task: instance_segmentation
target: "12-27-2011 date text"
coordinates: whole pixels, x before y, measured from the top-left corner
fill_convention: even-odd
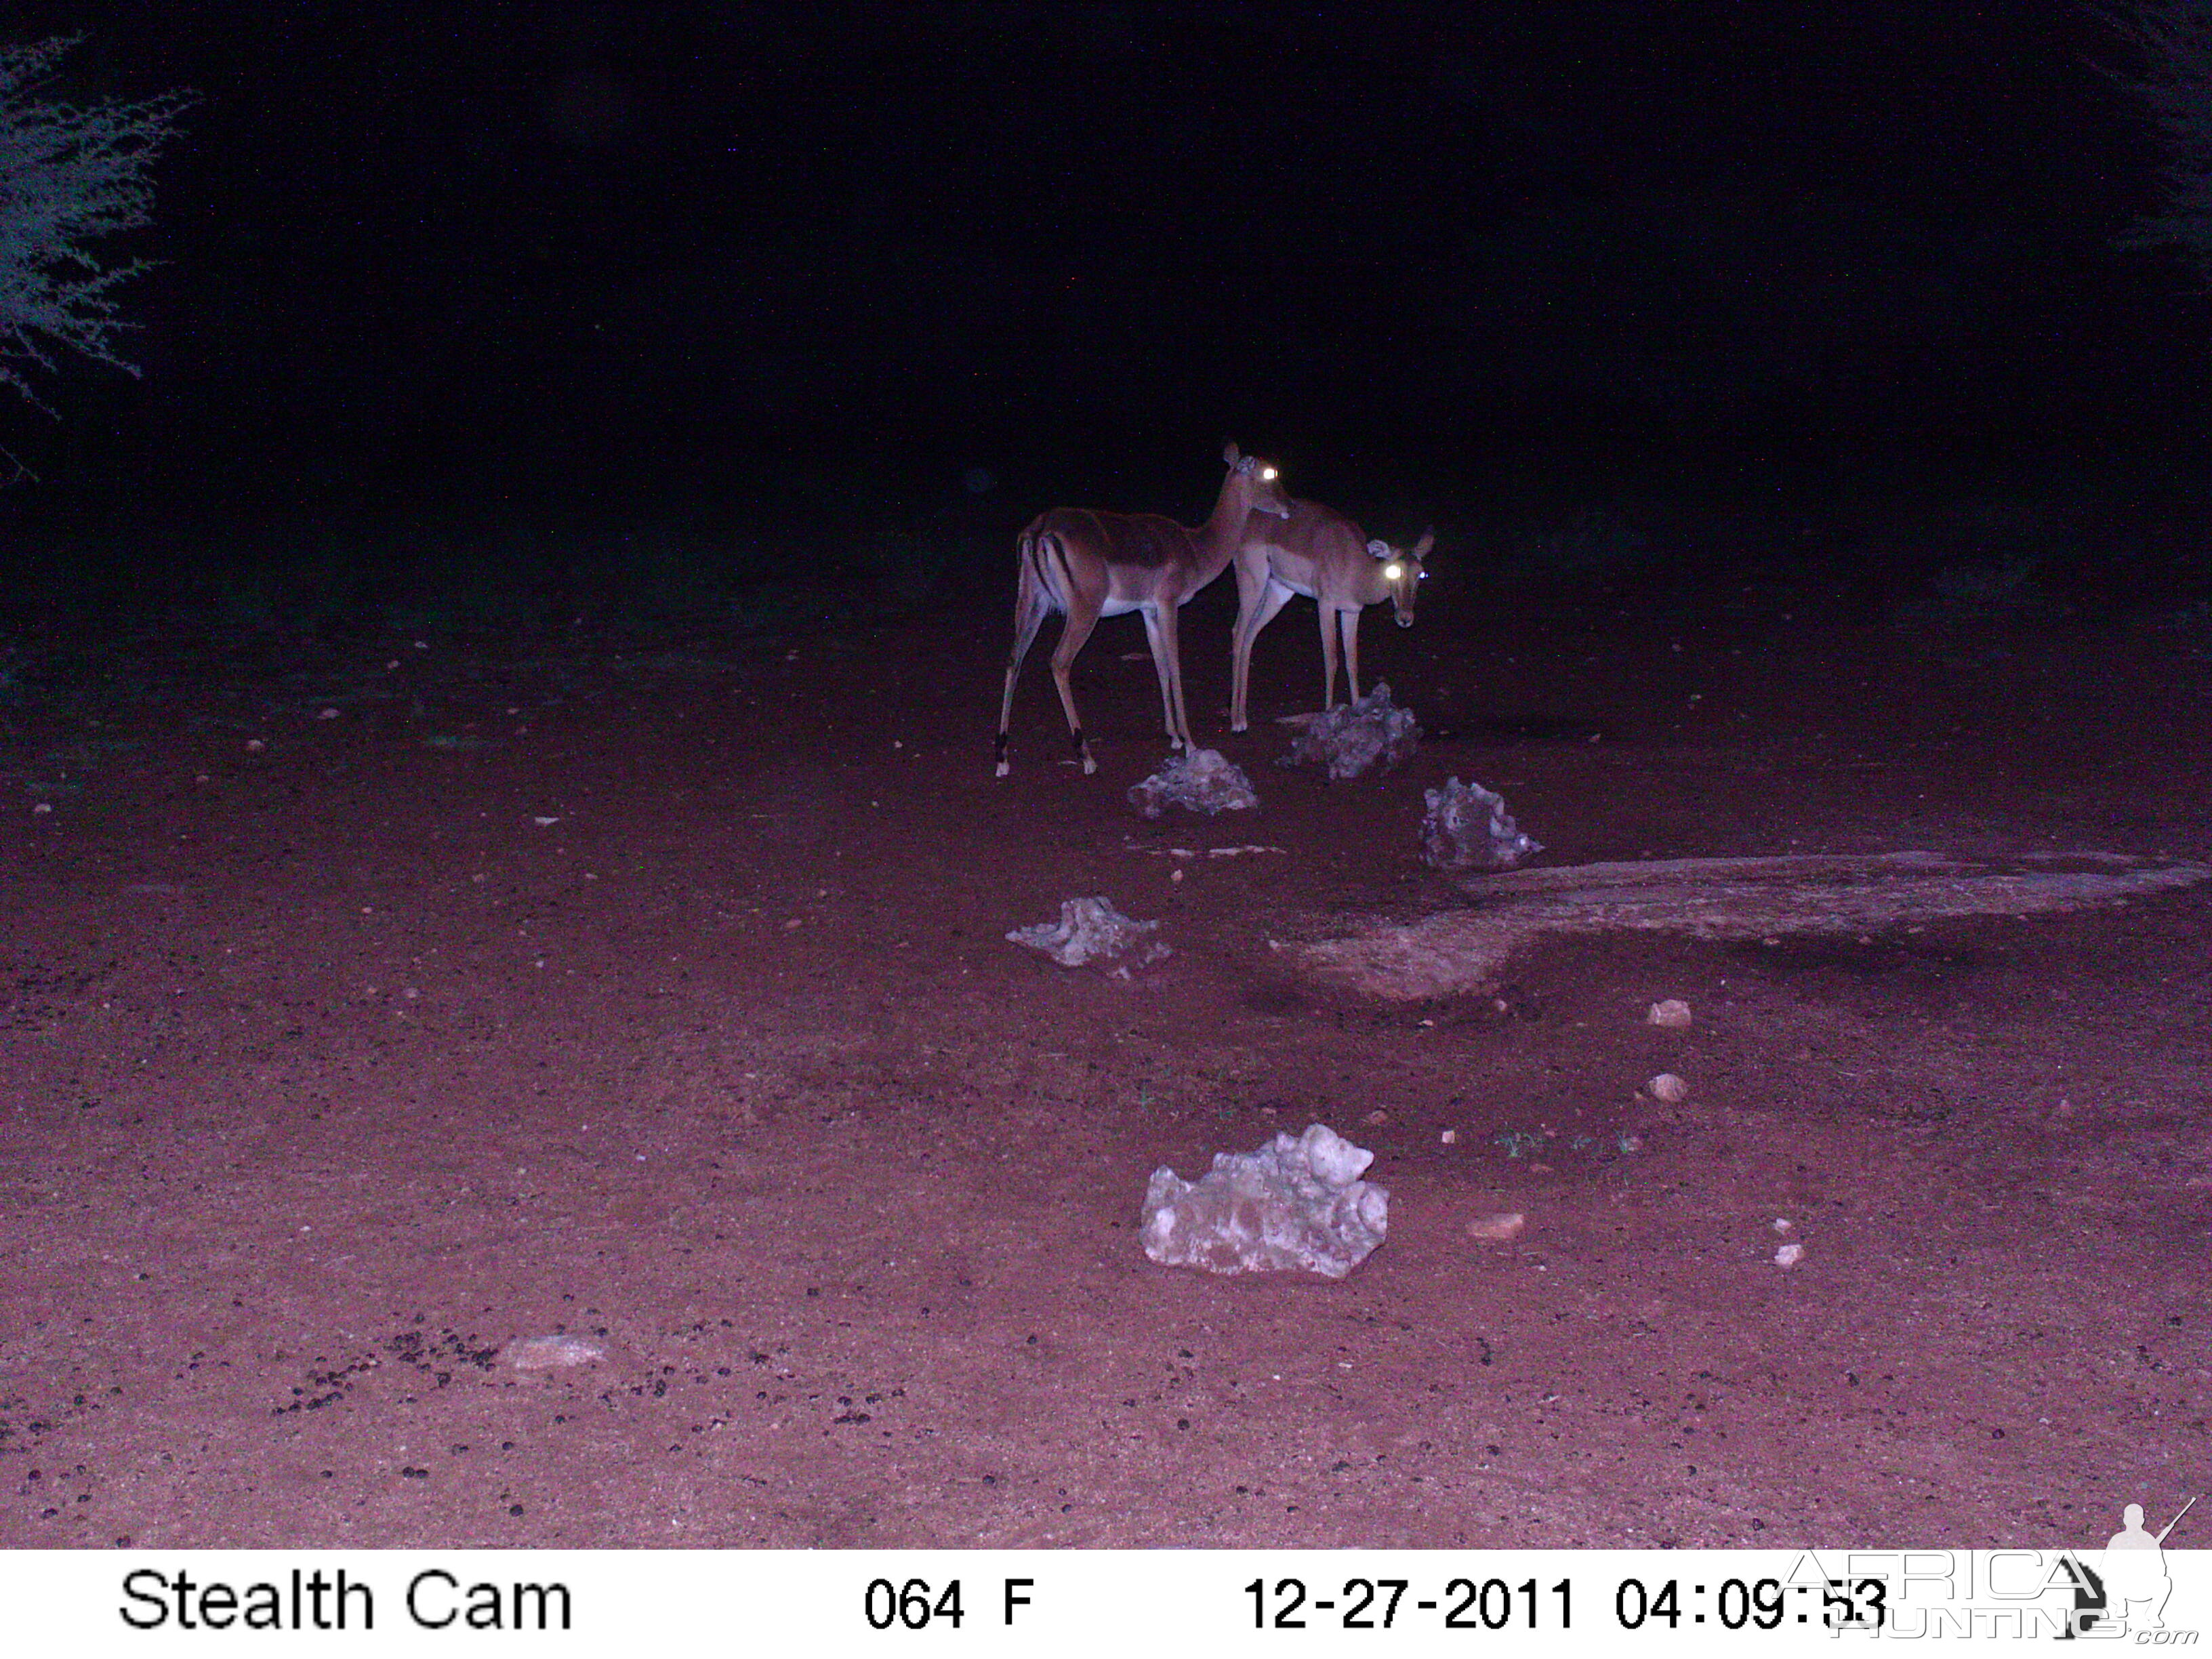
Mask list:
[[[1418,1590],[1411,1579],[1351,1577],[1334,1591],[1289,1577],[1273,1580],[1255,1579],[1243,1588],[1251,1599],[1255,1628],[1301,1629],[1322,1624],[1346,1629],[1394,1629],[1404,1622],[1434,1623],[1447,1630],[1571,1629],[1572,1586],[1565,1578],[1545,1589],[1534,1577],[1516,1584],[1501,1578],[1452,1577],[1438,1591]]]

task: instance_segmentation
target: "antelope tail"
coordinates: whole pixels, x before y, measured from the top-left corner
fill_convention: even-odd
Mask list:
[[[1042,531],[1034,533],[1025,532],[1021,539],[1020,553],[1026,568],[1054,610],[1065,614],[1069,609],[1069,597],[1074,586],[1065,543],[1057,532]]]

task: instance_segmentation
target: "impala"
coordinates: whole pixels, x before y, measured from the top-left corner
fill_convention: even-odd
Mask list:
[[[1006,776],[1010,721],[1017,679],[1026,652],[1047,615],[1056,611],[1065,617],[1051,668],[1078,758],[1085,775],[1097,770],[1071,688],[1070,667],[1101,617],[1137,611],[1143,617],[1159,681],[1170,749],[1192,747],[1181,675],[1177,629],[1178,609],[1225,568],[1238,551],[1249,520],[1287,518],[1291,509],[1280,490],[1276,468],[1228,444],[1223,453],[1228,471],[1206,524],[1194,531],[1164,517],[1055,507],[1034,520],[1019,536],[1013,642],[1007,663],[996,750],[996,775]]]
[[[1423,562],[1434,545],[1434,531],[1427,531],[1410,551],[1365,538],[1358,526],[1329,507],[1309,501],[1292,501],[1286,518],[1250,518],[1235,558],[1240,609],[1232,638],[1231,732],[1245,732],[1251,650],[1258,634],[1293,596],[1311,597],[1317,601],[1324,674],[1324,711],[1333,706],[1340,633],[1352,701],[1358,700],[1358,629],[1362,609],[1389,598],[1401,628],[1413,625],[1418,586],[1426,577]]]

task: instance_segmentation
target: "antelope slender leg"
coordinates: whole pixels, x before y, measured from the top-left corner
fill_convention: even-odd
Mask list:
[[[1170,748],[1179,747],[1187,754],[1195,750],[1188,721],[1180,665],[1179,629],[1179,607],[1170,600],[1159,605],[1154,650],[1160,658],[1164,696],[1170,718]]]
[[[1073,750],[1086,775],[1096,773],[1097,764],[1087,743],[1072,690],[1070,666],[1097,625],[1100,613],[1095,605],[1071,604],[1052,661],[1054,681],[1069,726]]]
[[[1162,696],[1164,725],[1170,750],[1188,747],[1186,727],[1180,705],[1179,662],[1172,605],[1146,608],[1142,613]]]
[[[1321,601],[1319,609],[1321,637],[1324,671],[1324,691],[1323,713],[1334,707],[1334,693],[1338,665],[1338,614],[1324,601]]]
[[[1231,732],[1241,732],[1247,729],[1250,656],[1259,633],[1265,629],[1293,595],[1291,589],[1269,578],[1263,586],[1251,607],[1240,607],[1238,624],[1233,641]]]
[[[1241,557],[1233,567],[1238,593],[1238,605],[1231,636],[1232,672],[1231,675],[1231,732],[1240,733],[1246,730],[1246,700],[1250,640],[1259,625],[1251,622],[1261,603],[1267,582],[1264,568],[1255,576]]]
[[[1028,562],[1024,559],[1018,584],[1014,617],[1014,638],[1007,664],[1000,720],[996,740],[995,775],[1003,777],[1009,774],[1008,750],[1011,715],[1016,684],[1024,659],[1050,606]]]
[[[1339,612],[1339,621],[1342,636],[1350,700],[1356,703],[1359,698],[1358,665],[1358,632],[1361,611],[1355,609]]]

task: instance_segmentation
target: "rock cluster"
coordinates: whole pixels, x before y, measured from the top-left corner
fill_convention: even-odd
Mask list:
[[[1198,750],[1171,758],[1161,769],[1128,790],[1128,798],[1134,809],[1147,818],[1159,818],[1167,806],[1176,805],[1206,814],[1257,807],[1260,800],[1246,775],[1217,750]]]
[[[1389,684],[1378,682],[1364,697],[1322,713],[1305,724],[1280,763],[1287,765],[1323,763],[1332,781],[1355,778],[1380,763],[1387,772],[1417,750],[1422,731],[1410,711],[1393,705]]]
[[[1422,825],[1423,860],[1433,867],[1443,871],[1510,868],[1524,858],[1543,851],[1540,845],[1518,830],[1501,796],[1476,783],[1462,784],[1454,776],[1441,788],[1424,792],[1427,811]]]

